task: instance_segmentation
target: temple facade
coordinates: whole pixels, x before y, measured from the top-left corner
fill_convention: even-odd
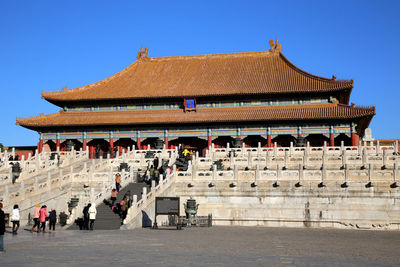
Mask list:
[[[339,80],[335,77],[325,78],[310,74],[293,65],[282,53],[281,44],[270,41],[271,48],[267,51],[203,55],[162,57],[149,57],[147,48],[139,52],[135,62],[123,70],[101,81],[77,88],[51,92],[42,92],[42,98],[61,108],[58,113],[28,118],[17,118],[17,124],[38,132],[40,136],[37,150],[41,151],[46,143],[52,150],[63,150],[73,145],[76,149],[88,147],[92,155],[97,152],[105,153],[133,146],[140,149],[144,147],[172,147],[181,144],[202,152],[213,143],[216,146],[225,147],[229,143],[233,146],[257,146],[258,142],[263,146],[289,146],[291,141],[296,146],[303,146],[307,143],[312,146],[321,146],[325,141],[331,146],[340,145],[342,140],[347,145],[356,145],[375,114],[375,107],[359,107],[348,103],[353,86],[353,80]]]

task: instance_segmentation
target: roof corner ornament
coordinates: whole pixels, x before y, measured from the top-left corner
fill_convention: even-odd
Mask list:
[[[137,60],[141,60],[142,59],[147,58],[148,48],[149,47],[145,47],[143,52],[143,48],[140,48],[140,50],[137,55]]]
[[[280,52],[282,51],[282,47],[280,43],[278,43],[278,39],[276,39],[275,42],[275,44],[273,40],[269,40],[269,43],[271,47],[269,51],[270,52]]]
[[[336,76],[334,75],[332,75],[332,80],[336,80]]]
[[[67,89],[67,86],[66,86],[62,88],[63,91],[67,91],[68,87]]]

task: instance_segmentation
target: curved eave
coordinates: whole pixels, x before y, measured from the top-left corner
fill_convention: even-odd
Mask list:
[[[236,123],[278,121],[305,121],[328,120],[359,120],[365,117],[368,124],[375,112],[375,108],[367,108],[346,106],[339,104],[323,104],[317,105],[258,108],[221,108],[207,109],[186,113],[178,110],[170,111],[118,111],[88,112],[75,113],[63,112],[48,115],[40,117],[22,119],[17,117],[17,124],[30,129],[62,127],[103,126],[114,125],[146,125],[173,124]],[[362,130],[363,126],[360,124],[358,129]]]
[[[62,106],[66,103],[82,101],[105,101],[121,99],[125,100],[130,99],[134,100],[143,99],[172,98],[193,96],[198,97],[208,97],[238,95],[277,94],[319,93],[350,92],[353,87],[353,80],[336,80],[325,78],[311,74],[297,67],[293,64],[280,52],[252,52],[224,54],[150,58],[147,58],[136,61],[121,71],[101,81],[88,85],[63,91],[47,92],[42,92],[42,98],[58,106]],[[123,84],[128,85],[133,83],[127,83],[125,79],[134,79],[131,81],[137,81],[138,77],[147,77],[148,73],[142,68],[142,74],[138,69],[142,62],[156,65],[145,65],[155,69],[165,65],[157,65],[167,62],[173,66],[172,76],[182,77],[178,75],[182,68],[176,67],[179,62],[185,63],[188,71],[194,67],[189,64],[198,64],[201,60],[205,60],[203,64],[211,64],[210,66],[219,66],[220,62],[225,62],[221,80],[225,79],[238,71],[243,75],[249,79],[240,64],[248,64],[247,71],[256,67],[257,73],[255,77],[263,77],[260,81],[243,79],[244,83],[234,81],[234,87],[231,83],[227,88],[220,88],[214,91],[212,87],[204,87],[201,92],[195,90],[196,95],[183,93],[182,88],[191,88],[183,86],[172,89],[173,93],[161,95],[159,93],[165,90],[157,90],[147,95],[138,96],[130,91],[124,92],[122,97],[104,93],[119,89],[118,84]],[[196,68],[198,77],[194,75],[195,85],[202,85],[203,74],[213,82],[215,74],[205,73]],[[281,67],[285,71],[290,68],[298,76],[288,77],[284,76],[276,69]],[[234,67],[227,67],[226,60],[238,60],[239,64]],[[275,79],[281,83],[283,78],[289,81],[283,88],[275,83]],[[309,87],[296,86],[299,77],[304,77],[300,83]],[[340,102],[345,104],[345,100],[349,98],[349,94]],[[261,62],[270,68],[260,67]],[[165,84],[161,86],[158,83],[159,88],[167,88]],[[244,85],[252,91],[242,89]],[[132,75],[135,71],[139,71],[139,74]],[[167,84],[171,84],[171,79],[166,81]],[[192,87],[189,91],[193,90],[197,87]],[[192,80],[187,84],[193,84]],[[149,88],[150,92],[155,88]],[[308,84],[309,80],[313,84]],[[138,83],[142,87],[145,85]]]

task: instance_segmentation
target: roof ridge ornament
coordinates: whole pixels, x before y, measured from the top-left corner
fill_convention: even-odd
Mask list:
[[[143,49],[141,46],[140,50],[137,55],[137,60],[141,60],[142,59],[148,58],[147,54],[148,52],[148,47],[145,47],[143,51]]]
[[[269,51],[270,52],[280,52],[282,51],[282,47],[280,43],[278,43],[278,39],[276,39],[275,42],[275,44],[273,40],[269,40],[269,43],[271,47]]]

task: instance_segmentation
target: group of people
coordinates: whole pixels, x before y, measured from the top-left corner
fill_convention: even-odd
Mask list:
[[[41,206],[37,204],[34,211],[34,225],[31,230],[32,233],[36,227],[38,233],[42,231],[44,234],[46,226],[46,222],[50,223],[49,224],[49,232],[55,232],[55,226],[57,218],[56,215],[56,211],[53,207],[48,214],[46,209],[46,205]],[[20,224],[20,214],[19,207],[16,203],[13,207],[11,214],[12,230],[12,235],[17,235]],[[4,243],[5,225],[6,227],[5,220],[5,214],[3,210],[3,205],[0,201],[0,252],[4,251]]]
[[[31,227],[31,232],[34,232],[35,228],[36,228],[37,233],[41,232],[45,233],[46,231],[46,225],[48,221],[49,233],[54,232],[55,232],[55,225],[57,220],[57,216],[56,211],[53,207],[49,213],[47,213],[47,206],[45,205],[41,206],[41,208],[39,204],[35,206],[33,220],[34,220],[34,224],[32,228]]]
[[[162,164],[162,166],[158,168],[159,164],[159,160],[157,156],[153,161],[153,164],[149,164],[144,174],[143,180],[149,185],[151,186],[152,185],[152,181],[155,181],[157,185],[158,184],[160,179],[160,175],[162,175],[171,174],[172,170],[171,167],[166,164]]]
[[[111,208],[113,212],[119,215],[122,220],[126,218],[128,210],[130,207],[132,203],[133,198],[132,197],[130,190],[127,191],[120,202],[117,202],[117,196],[120,192],[121,187],[121,176],[118,172],[115,177],[115,187],[116,188],[112,189],[111,196]]]
[[[97,210],[95,206],[90,203],[88,205],[84,207],[83,212],[83,227],[79,228],[82,230],[93,230],[94,228],[94,223],[96,219],[97,214]]]

